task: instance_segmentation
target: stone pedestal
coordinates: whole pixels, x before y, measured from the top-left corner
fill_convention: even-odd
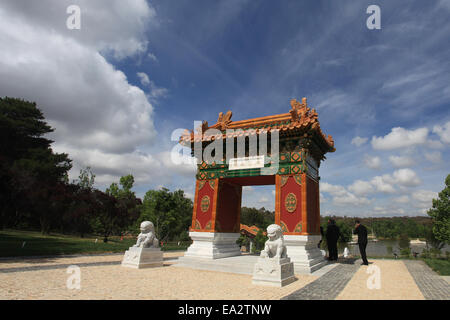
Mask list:
[[[319,269],[328,263],[324,258],[320,250],[317,246],[322,236],[318,235],[284,235],[284,242],[287,248],[287,254],[291,259],[294,264],[295,273],[299,274],[304,273],[311,273]]]
[[[228,233],[206,232],[190,232],[189,235],[193,241],[192,245],[187,250],[184,256],[190,258],[217,259],[226,257],[237,256],[241,255],[240,249],[236,242],[240,235],[239,233]]]
[[[254,267],[254,271],[252,281],[253,284],[271,286],[277,287],[281,287],[291,283],[296,280],[294,273],[294,263],[291,262],[290,258],[284,258],[280,259],[272,258],[264,258],[260,257]]]
[[[163,267],[163,253],[160,248],[150,248],[130,247],[125,253],[121,265],[125,267],[137,268],[137,269],[153,267]]]

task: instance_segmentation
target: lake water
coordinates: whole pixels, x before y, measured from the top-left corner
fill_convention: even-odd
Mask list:
[[[400,248],[398,244],[398,240],[380,240],[376,242],[368,242],[366,250],[367,256],[377,257],[386,256],[393,256],[394,252],[400,255]],[[350,254],[355,255],[360,255],[359,250],[358,244],[340,243],[339,242],[338,247],[339,254],[343,253],[345,247],[348,247]],[[420,254],[426,248],[426,244],[410,244],[411,252],[416,252]],[[445,251],[450,252],[450,245],[445,245],[441,250],[441,254],[445,255]],[[388,252],[388,247],[392,247],[392,252]],[[428,247],[431,248],[431,246]]]

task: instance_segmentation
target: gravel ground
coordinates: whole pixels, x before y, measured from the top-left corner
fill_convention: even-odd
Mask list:
[[[165,262],[163,267],[138,270],[119,266],[122,255],[86,256],[36,259],[13,259],[0,261],[0,299],[148,299],[166,299],[170,300],[183,299],[192,300],[217,299],[221,300],[234,299],[238,300],[249,299],[259,299],[263,300],[278,299],[299,289],[318,278],[316,276],[302,275],[297,275],[297,281],[282,288],[276,288],[252,285],[251,280],[252,276],[209,271],[203,271],[171,266],[173,262],[172,258],[182,255],[181,251],[164,253]],[[71,274],[66,273],[68,265],[79,265],[81,272],[81,289],[67,289],[66,283]]]
[[[370,266],[361,266],[347,285],[336,298],[338,300],[411,300],[424,300],[424,296],[419,289],[410,273],[403,262],[398,260],[372,260]],[[376,267],[378,267],[381,283],[380,288],[369,289],[367,283],[369,278],[373,279],[375,275],[372,270],[377,270]]]
[[[319,276],[303,275],[296,275],[297,281],[282,288],[277,288],[253,285],[252,276],[220,272],[199,270],[172,266],[176,258],[184,254],[183,252],[164,252],[164,267],[137,270],[120,266],[123,254],[28,258],[0,259],[0,299],[17,299],[21,300],[34,299],[95,299],[152,299],[175,300],[179,299],[192,300],[273,300],[288,296],[295,292],[309,291],[305,299],[313,299],[309,288],[319,285],[320,290],[326,290],[327,285],[320,285],[320,281],[325,282],[327,273],[318,282]],[[413,299],[423,300],[424,296],[404,262],[400,260],[372,260],[370,266],[355,266],[357,270],[339,294],[332,296],[339,300],[386,299],[408,300]],[[80,266],[81,273],[81,286],[80,290],[67,288],[67,281],[71,274],[67,273],[67,268],[72,265]],[[380,270],[381,285],[379,289],[369,289],[367,283],[374,274],[367,272],[371,270]]]

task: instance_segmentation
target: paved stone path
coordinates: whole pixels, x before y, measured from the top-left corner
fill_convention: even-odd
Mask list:
[[[405,265],[402,260],[392,260],[374,259],[369,262],[369,266],[361,266],[343,290],[339,294],[335,300],[424,300],[425,298],[416,284],[412,276]]]
[[[415,282],[421,291],[424,296],[427,300],[450,300],[450,284],[437,274],[422,261],[406,260],[404,262],[408,270],[412,276]]]
[[[357,262],[353,264],[340,264],[315,281],[296,291],[282,298],[282,300],[334,300],[337,296],[344,288],[351,279],[360,266],[361,265]]]

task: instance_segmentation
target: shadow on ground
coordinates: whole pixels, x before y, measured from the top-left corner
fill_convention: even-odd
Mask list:
[[[361,259],[355,258],[338,258],[338,260],[336,261],[328,261],[328,264],[347,264],[352,265],[356,264],[356,261]]]

